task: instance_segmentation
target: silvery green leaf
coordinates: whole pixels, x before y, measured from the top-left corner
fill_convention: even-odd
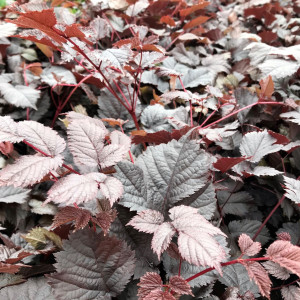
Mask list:
[[[10,186],[4,186],[0,187],[0,202],[9,203],[18,203],[20,204],[25,203],[29,193],[31,192],[29,191],[31,190],[18,187]]]
[[[52,288],[48,285],[44,277],[35,277],[27,279],[29,280],[17,286],[9,286],[4,288],[0,290],[0,299],[14,300],[18,299],[19,300],[55,300],[56,298],[54,297]]]
[[[231,238],[237,239],[242,233],[247,234],[251,239],[255,235],[257,231],[260,227],[262,223],[260,221],[254,220],[244,219],[242,220],[238,220],[232,221],[228,224],[228,228],[231,234]],[[267,228],[265,227],[264,227],[258,236],[256,240],[257,241],[261,243],[263,245],[267,243],[270,239],[270,236]]]
[[[208,153],[200,149],[199,145],[196,141],[189,138],[190,133],[188,133],[179,140],[180,141],[173,140],[167,144],[161,144],[155,147],[151,146],[141,155],[140,155],[136,161],[137,165],[143,169],[145,180],[150,183],[150,185],[154,187],[164,200],[161,204],[161,209],[165,210],[171,207],[176,203],[184,198],[194,194],[198,190],[206,184],[207,180],[208,170],[210,169],[212,158]]]

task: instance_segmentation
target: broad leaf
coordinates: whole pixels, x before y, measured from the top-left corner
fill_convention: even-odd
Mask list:
[[[14,122],[14,120],[7,116],[1,116],[0,119],[0,142],[6,142],[8,141],[14,143],[19,142],[23,140],[22,136],[20,136],[18,130],[18,126],[16,122]]]
[[[69,205],[75,203],[79,204],[93,199],[97,196],[98,191],[100,183],[105,181],[106,175],[99,173],[90,173],[82,175],[76,174],[71,174],[61,179],[54,184],[48,192],[48,197],[45,203],[52,201],[56,203],[64,203],[65,205]]]
[[[268,134],[267,130],[265,130],[261,132],[251,132],[246,134],[243,138],[240,147],[241,154],[247,157],[249,157],[249,161],[252,162],[259,162],[261,158],[263,158],[265,155],[279,151],[282,147],[282,145],[276,143],[277,140],[270,135]]]
[[[271,261],[267,261],[263,263],[262,263],[264,267],[268,272],[268,273],[277,278],[282,280],[286,280],[290,277],[290,273],[286,268],[282,267],[277,263]]]
[[[56,262],[55,266],[58,271],[48,276],[48,282],[52,287],[56,298],[68,300],[78,299],[85,294],[85,298],[94,299],[101,298],[106,299],[113,297],[122,292],[133,273],[135,260],[133,251],[124,242],[112,237],[104,237],[102,233],[97,234],[92,230],[87,228],[70,235],[69,240],[65,240],[63,246],[64,250],[55,254]]]
[[[194,140],[189,140],[189,133],[177,141],[174,140],[167,144],[162,144],[155,147],[148,147],[144,153],[137,158],[136,165],[141,167],[144,173],[144,177],[151,186],[155,187],[157,191],[164,200],[160,207],[164,210],[186,197],[191,195],[206,184],[207,180],[208,171],[211,165],[211,156],[204,151],[199,149],[199,144]]]
[[[18,107],[22,107],[24,108],[29,107],[34,109],[38,109],[36,107],[36,103],[38,99],[40,96],[40,91],[27,86],[18,85],[14,86],[9,83],[0,83],[0,91],[4,98],[7,102]]]
[[[9,286],[4,288],[0,290],[0,297],[4,299],[11,300],[21,299],[32,300],[54,300],[56,299],[53,294],[52,288],[48,285],[44,277],[34,277],[28,279],[28,281],[17,286]]]
[[[55,170],[63,164],[63,158],[59,155],[53,158],[36,155],[29,155],[27,156],[23,156],[17,160],[14,164],[6,166],[5,168],[0,171],[0,186],[7,185],[11,185],[24,187],[35,184],[41,180],[46,175],[50,172]]]
[[[27,199],[30,192],[30,190],[11,186],[8,186],[4,187],[0,187],[0,202],[9,203],[17,203],[21,204],[26,202],[26,198]]]
[[[123,186],[121,182],[117,179],[112,177],[106,177],[106,179],[100,184],[100,188],[102,193],[106,198],[110,200],[111,206],[112,206],[114,202],[122,196],[123,192]]]
[[[34,121],[25,121],[17,123],[19,135],[32,145],[47,154],[51,156],[55,156],[60,154],[64,151],[66,144],[63,138],[60,137],[54,130],[39,123]]]
[[[292,122],[297,124],[300,125],[300,112],[296,111],[289,111],[291,112],[283,113],[279,116],[283,118],[287,120],[286,121]]]
[[[300,248],[297,246],[292,245],[290,242],[286,241],[279,240],[274,242],[268,247],[266,256],[267,255],[274,262],[279,264],[281,266],[286,268],[297,275],[298,276],[300,276]]]

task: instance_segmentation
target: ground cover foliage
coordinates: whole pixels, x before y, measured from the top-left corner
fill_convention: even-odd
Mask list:
[[[300,1],[242,0],[233,1],[143,0],[107,0],[75,1],[54,0],[1,2],[0,47],[1,58],[0,93],[0,225],[0,299],[138,299],[142,300],[167,299],[245,300],[258,299],[300,299],[300,209],[300,131],[299,68],[300,64],[299,21]]]

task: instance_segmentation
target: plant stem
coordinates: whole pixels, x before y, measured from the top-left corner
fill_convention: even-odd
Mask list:
[[[284,194],[272,210],[264,221],[259,228],[253,237],[252,240],[255,241],[257,237],[260,233],[268,221],[277,209],[281,204],[285,198],[285,196]]]
[[[259,257],[261,258],[256,258],[242,259],[238,259],[223,263],[221,263],[221,266],[226,266],[238,263],[248,262],[253,261],[257,261],[270,260],[270,258],[268,257]],[[191,281],[196,278],[209,272],[215,269],[215,267],[210,267],[186,279],[187,282]]]

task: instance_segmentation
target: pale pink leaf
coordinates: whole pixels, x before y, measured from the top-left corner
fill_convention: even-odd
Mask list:
[[[221,235],[226,236],[220,229],[214,226],[208,221],[198,213],[198,209],[196,208],[180,205],[173,208],[169,210],[169,214],[173,225],[178,231],[182,232],[187,233],[191,230],[199,230],[199,232],[207,233],[210,235]]]
[[[65,205],[69,205],[74,203],[78,204],[94,199],[97,195],[98,191],[98,187],[100,183],[105,181],[106,175],[99,173],[91,173],[82,175],[76,174],[72,174],[65,177],[54,183],[54,184],[48,192],[48,197],[45,202],[46,203],[52,201],[56,203],[64,203]]]
[[[14,164],[9,165],[0,171],[0,186],[7,185],[11,185],[25,187],[36,183],[43,179],[49,172],[54,171],[63,164],[63,158],[59,155],[54,158],[36,155],[29,155],[27,156],[23,156],[17,160]]]
[[[269,134],[267,130],[260,132],[252,132],[245,134],[241,142],[240,147],[240,151],[243,156],[248,157],[250,162],[258,162],[266,155],[272,153],[277,152],[282,149],[282,145],[276,143],[277,140]]]
[[[131,225],[132,226],[136,229],[143,232],[148,233],[154,233],[164,221],[164,219],[163,215],[159,212],[155,210],[146,210],[140,212],[134,217],[131,220],[127,225]]]
[[[291,244],[289,241],[277,240],[271,244],[267,250],[267,255],[272,261],[277,263],[281,266],[286,268],[290,271],[294,273],[298,276],[300,276],[300,247]]]
[[[253,279],[257,285],[260,291],[261,295],[269,299],[270,299],[271,285],[272,284],[267,272],[260,263],[253,261],[249,262],[243,263],[249,275],[250,279]]]
[[[123,145],[114,144],[110,144],[110,145],[105,146],[102,151],[98,151],[100,152],[98,156],[99,163],[103,169],[104,168],[109,167],[123,160],[126,155],[128,151],[127,147]]]
[[[238,243],[241,250],[244,255],[253,256],[257,254],[261,249],[261,243],[257,242],[255,242],[246,234],[241,234],[238,240]]]
[[[294,202],[298,204],[300,203],[300,180],[298,180],[284,176],[285,185],[285,189],[286,193],[285,196]]]
[[[51,156],[55,156],[62,153],[64,151],[66,144],[63,138],[60,137],[54,130],[49,127],[47,127],[40,123],[33,121],[24,121],[17,123],[17,125],[19,136],[21,136],[28,142],[40,150],[47,154]]]
[[[178,245],[179,251],[183,258],[189,262],[198,266],[206,266],[215,267],[222,275],[222,270],[220,264],[226,255],[224,250],[216,240],[211,236],[218,235],[226,236],[220,229],[214,226],[198,213],[196,208],[180,205],[169,210],[171,220],[173,225],[178,233]]]
[[[110,135],[111,144],[115,144],[117,145],[124,146],[125,147],[124,151],[128,152],[130,149],[131,145],[131,141],[130,137],[129,137],[125,134],[119,131],[115,130]]]
[[[151,291],[156,290],[161,290],[163,283],[161,279],[160,275],[154,272],[147,272],[146,274],[142,276],[139,283],[137,284],[139,287],[138,293],[139,299],[142,299],[148,295]]]
[[[189,295],[193,295],[192,290],[191,292],[191,287],[185,279],[180,276],[174,276],[170,278],[169,283],[170,288],[177,294],[182,295],[186,294]]]
[[[179,252],[184,259],[190,263],[199,266],[205,266],[214,267],[222,275],[222,269],[220,263],[225,259],[226,255],[224,249],[220,246],[216,240],[212,238],[209,234],[199,232],[196,230],[185,233],[179,232],[178,243]]]
[[[123,192],[123,186],[121,182],[117,179],[113,177],[107,177],[104,182],[100,184],[100,187],[101,191],[106,198],[110,200],[111,205],[113,205],[114,202],[122,196]]]
[[[290,276],[290,274],[286,268],[282,267],[278,264],[274,262],[270,261],[265,261],[267,262],[262,263],[264,267],[268,272],[270,274],[279,279],[283,280],[287,280]]]
[[[23,140],[22,136],[19,135],[18,130],[17,123],[12,119],[8,116],[0,116],[0,142],[9,142],[7,141],[14,143],[19,142]]]
[[[170,243],[172,238],[176,232],[175,228],[173,227],[171,223],[167,222],[165,222],[158,227],[154,233],[152,241],[151,246],[154,252],[158,255],[158,259],[160,259],[161,254],[167,249]]]
[[[294,285],[290,285],[292,286],[286,286],[281,289],[281,293],[284,300],[300,300],[300,288]]]
[[[99,156],[103,149],[104,145],[104,141],[107,131],[103,125],[102,121],[98,120],[76,113],[68,113],[68,118],[70,119],[70,123],[68,126],[68,138],[69,148],[74,157],[75,162],[81,164],[93,167],[100,165]]]

